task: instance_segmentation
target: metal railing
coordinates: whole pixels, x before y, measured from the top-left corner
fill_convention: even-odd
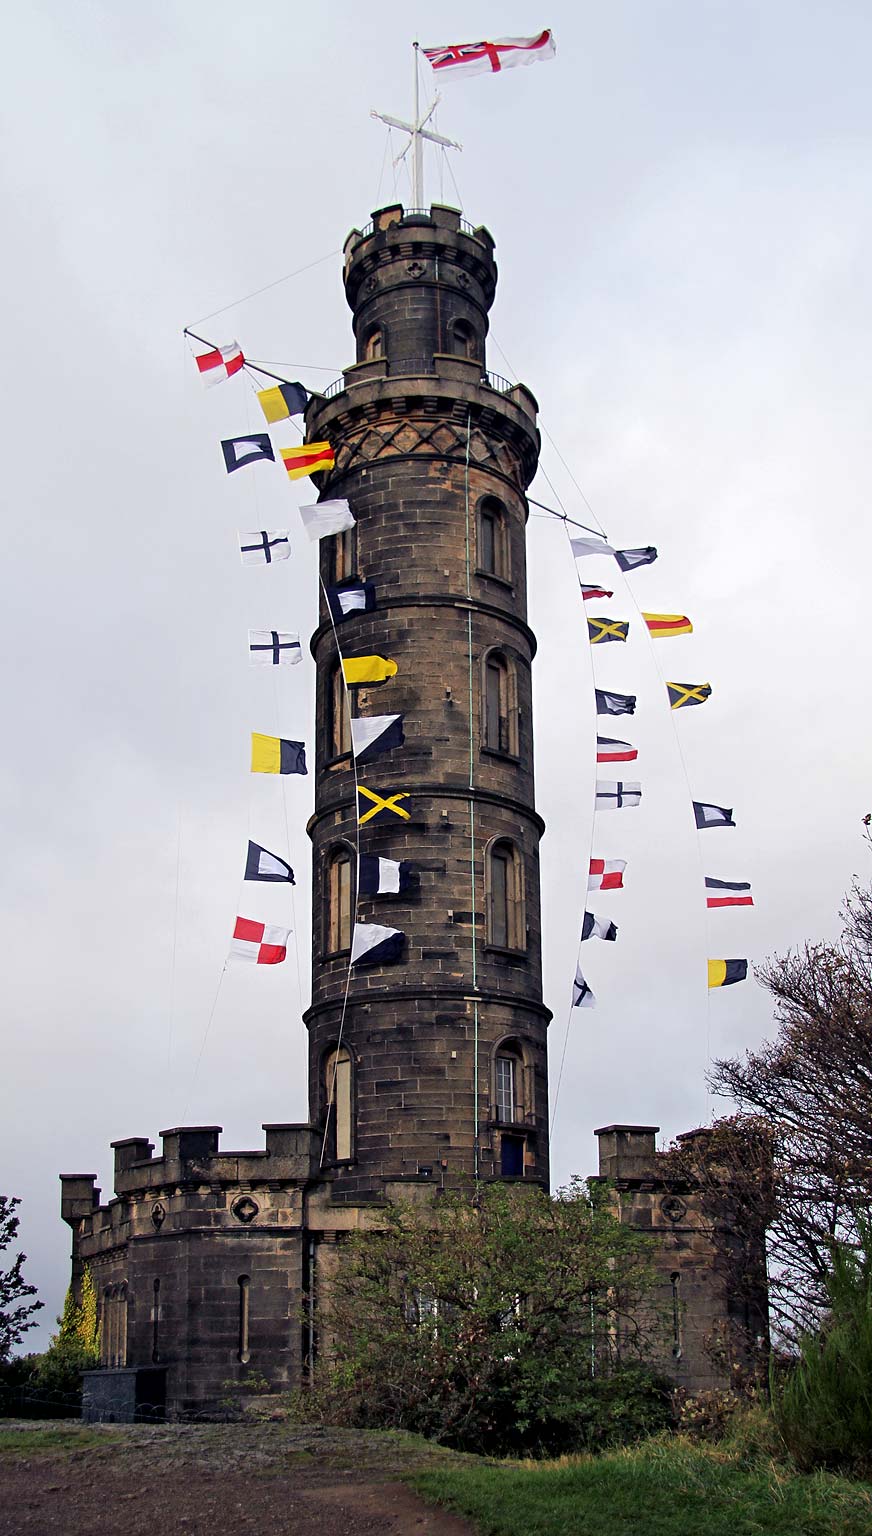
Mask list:
[[[458,222],[460,231],[476,239],[476,229],[469,221],[461,217]],[[425,216],[429,219],[431,215],[431,209],[404,208],[402,217],[417,216]],[[359,232],[359,240],[362,241],[369,238],[375,231],[374,223],[371,219]]]
[[[424,357],[389,359],[387,371],[390,377],[409,376],[431,376],[437,373],[435,358],[431,355]],[[499,394],[510,394],[516,386],[513,382],[499,375],[489,371],[481,375],[481,383]],[[329,384],[321,393],[322,398],[331,399],[344,391],[347,385],[344,376]]]

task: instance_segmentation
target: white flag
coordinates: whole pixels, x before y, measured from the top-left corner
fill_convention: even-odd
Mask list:
[[[589,555],[613,555],[616,551],[602,538],[571,538],[570,543],[573,555],[577,559]]]
[[[249,631],[249,647],[250,663],[258,665],[291,665],[299,663],[301,659],[301,646],[298,634],[273,631]]]
[[[579,965],[573,983],[572,1006],[592,1008],[596,1006],[596,997],[586,982]]]
[[[333,500],[299,507],[299,512],[309,538],[314,541],[346,530],[355,526],[355,520],[347,500]]]
[[[440,79],[499,72],[507,68],[555,58],[556,46],[550,28],[533,37],[507,37],[489,41],[425,48],[421,49]]]

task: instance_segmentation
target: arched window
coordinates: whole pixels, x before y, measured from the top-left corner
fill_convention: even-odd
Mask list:
[[[487,942],[496,948],[522,950],[526,948],[526,941],[522,863],[517,847],[509,839],[500,839],[490,844],[486,856],[486,890]]]
[[[493,650],[486,653],[483,662],[482,695],[482,743],[484,748],[490,751],[512,756],[518,756],[518,730],[517,679],[514,665],[502,651]]]
[[[517,1042],[510,1040],[500,1043],[494,1058],[494,1095],[495,1117],[502,1124],[515,1124],[524,1120],[526,1113],[526,1086],[523,1054]]]
[[[351,1057],[347,1048],[343,1046],[329,1051],[324,1060],[323,1086],[327,1132],[326,1144],[330,1161],[341,1161],[350,1160],[352,1156],[352,1096]]]
[[[338,757],[351,752],[350,705],[341,664],[338,660],[332,668],[329,677],[328,712],[328,758]]]
[[[480,574],[492,576],[505,581],[509,581],[509,571],[507,525],[505,507],[497,498],[488,496],[483,499],[478,507],[477,530],[477,568]]]
[[[352,857],[350,849],[344,845],[339,845],[328,854],[325,889],[324,934],[324,946],[326,954],[333,954],[350,949],[351,944],[352,920]]]
[[[453,322],[449,329],[449,352],[453,355],[473,359],[477,356],[476,335],[474,329],[467,321],[460,319]]]
[[[382,328],[376,325],[370,328],[364,339],[362,361],[371,361],[379,359],[385,355],[384,336]]]

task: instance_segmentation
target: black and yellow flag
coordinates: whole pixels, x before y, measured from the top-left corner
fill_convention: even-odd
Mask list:
[[[629,621],[617,621],[603,617],[597,618],[590,616],[587,620],[589,635],[591,644],[615,641],[626,641],[628,635]]]
[[[667,682],[666,685],[672,710],[687,706],[701,705],[710,697],[712,690],[711,685],[707,683],[694,684],[688,683]]]
[[[410,821],[410,813],[401,806],[399,802],[408,800],[409,795],[404,792],[383,796],[359,783],[358,788],[358,817],[359,825],[385,823],[395,824],[396,820]]]
[[[708,959],[708,985],[709,989],[733,984],[745,980],[747,976],[748,964],[747,959]]]

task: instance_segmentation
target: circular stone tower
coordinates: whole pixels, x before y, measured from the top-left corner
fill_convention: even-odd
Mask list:
[[[546,1039],[550,1014],[542,1003],[538,844],[544,828],[534,808],[531,666],[536,641],[526,622],[525,490],[535,473],[539,447],[534,397],[487,372],[485,342],[497,278],[492,236],[445,207],[407,214],[398,206],[380,210],[345,242],[344,283],[353,318],[357,360],[325,395],[312,397],[306,412],[307,440],[330,440],[336,468],[318,479],[320,500],[349,499],[357,527],[320,542],[323,583],[371,583],[374,608],[344,617],[336,631],[345,658],[374,654],[395,660],[399,670],[388,683],[344,691],[333,628],[322,592],[321,621],[311,643],[317,665],[316,808],[309,828],[313,843],[313,1001],[308,1013],[311,1120],[323,1134],[323,1171],[333,1171],[333,1198],[368,1198],[405,1179],[452,1187],[473,1177],[548,1181]],[[406,742],[358,766],[359,793],[349,742],[348,700],[353,717],[401,713]],[[355,920],[401,930],[407,937],[402,957],[389,964],[349,968],[350,936]],[[355,898],[358,836],[361,855],[403,862],[408,889]]]

